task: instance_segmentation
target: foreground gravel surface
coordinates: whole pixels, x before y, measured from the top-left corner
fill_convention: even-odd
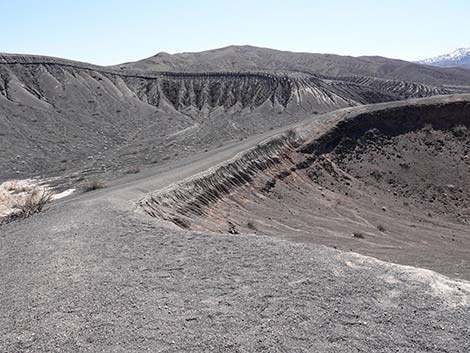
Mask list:
[[[453,280],[430,271],[390,264],[352,253],[341,252],[313,244],[302,244],[253,235],[217,235],[186,232],[165,226],[111,199],[104,193],[102,197],[85,199],[59,206],[19,223],[12,223],[0,228],[0,352],[209,352],[470,352],[470,283]]]

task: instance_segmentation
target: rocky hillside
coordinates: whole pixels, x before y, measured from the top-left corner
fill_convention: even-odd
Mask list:
[[[2,149],[0,161],[4,166],[0,178],[22,177],[47,174],[54,175],[70,172],[91,173],[121,170],[125,167],[164,162],[206,149],[213,148],[255,134],[302,120],[312,115],[356,105],[451,93],[450,89],[405,82],[364,77],[325,77],[304,73],[280,72],[170,72],[144,73],[134,69],[114,69],[49,57],[4,55],[0,59],[0,129]]]

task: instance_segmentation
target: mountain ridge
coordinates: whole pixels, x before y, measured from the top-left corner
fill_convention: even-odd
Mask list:
[[[441,55],[434,57],[418,61],[417,63],[439,67],[458,67],[468,69],[470,69],[470,46],[465,48],[460,48],[450,53]]]
[[[397,59],[391,59],[378,56],[362,56],[356,57],[333,54],[323,54],[285,51],[251,46],[228,46],[226,47],[198,52],[186,52],[173,54],[163,53],[158,53],[148,58],[132,62],[111,66],[115,68],[130,69],[143,72],[162,71],[265,71],[280,70],[302,72],[323,76],[339,77],[352,75],[377,77],[384,79],[401,80],[438,86],[455,85],[470,85],[470,71],[459,68],[438,68]]]

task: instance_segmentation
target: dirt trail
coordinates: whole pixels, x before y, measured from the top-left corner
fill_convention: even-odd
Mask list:
[[[105,189],[60,200],[52,204],[49,210],[20,222],[10,223],[0,228],[0,351],[40,352],[45,351],[74,352],[78,351],[127,352],[157,351],[168,352],[312,351],[341,352],[370,351],[382,352],[403,351],[423,352],[432,351],[469,352],[470,282],[449,278],[435,272],[388,263],[353,253],[320,246],[311,241],[288,241],[272,236],[249,234],[214,234],[207,231],[183,230],[170,223],[149,216],[137,208],[138,202],[147,194],[219,165],[277,133],[277,131],[216,151],[173,163],[160,170],[147,171],[148,175],[128,177]],[[353,207],[336,208],[332,194],[317,189],[326,211],[335,222],[312,215],[306,224],[311,235],[316,237],[335,236],[340,233],[345,211]],[[321,135],[331,123],[377,107],[363,107],[329,114],[321,125],[318,121],[305,122],[302,128],[310,127],[312,133]],[[347,216],[358,224],[372,219],[354,209]],[[470,99],[466,97],[437,98],[417,103],[426,104]],[[278,206],[265,205],[274,214],[283,200],[263,197]],[[289,228],[303,229],[302,223],[295,227],[280,221],[289,227],[277,230],[278,235],[289,234]],[[428,223],[420,229],[432,230],[436,225]],[[271,194],[275,194],[282,181],[278,181]],[[249,199],[243,205],[250,212]],[[372,236],[367,236],[360,241],[369,242]]]

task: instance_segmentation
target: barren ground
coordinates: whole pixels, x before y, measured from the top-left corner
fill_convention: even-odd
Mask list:
[[[466,352],[470,350],[470,283],[465,281],[469,246],[468,227],[463,216],[449,214],[447,207],[458,207],[460,200],[436,197],[428,217],[428,203],[415,202],[421,197],[429,203],[428,190],[415,183],[402,184],[407,172],[396,163],[413,163],[417,176],[422,169],[418,161],[438,154],[433,166],[465,170],[465,160],[447,158],[464,151],[467,141],[458,131],[461,140],[453,140],[454,131],[427,127],[390,136],[378,134],[365,141],[367,149],[357,144],[337,144],[336,134],[347,135],[358,114],[375,117],[377,112],[398,108],[455,107],[469,102],[469,96],[448,96],[419,101],[354,108],[328,114],[290,128],[310,137],[286,159],[283,145],[269,145],[265,156],[276,150],[277,163],[256,165],[258,169],[243,174],[251,183],[233,180],[230,188],[220,190],[199,206],[201,213],[182,215],[190,219],[190,229],[183,229],[160,218],[150,217],[141,206],[150,195],[169,190],[174,183],[202,175],[240,157],[248,148],[256,148],[267,138],[276,138],[281,131],[268,132],[222,148],[193,156],[113,182],[107,188],[58,200],[46,211],[20,222],[9,223],[0,228],[0,308],[0,351],[107,351],[112,352],[147,351],[170,352],[190,351],[351,352],[365,351],[388,352]],[[329,171],[314,166],[328,157],[337,169],[351,175],[351,195],[345,187],[343,179],[327,173],[314,180],[312,170]],[[397,187],[388,191],[387,180],[360,173],[384,157],[385,172],[391,172]],[[451,172],[434,181],[466,190],[459,198],[466,200],[467,184]],[[396,160],[387,159],[401,143],[408,145],[408,152]],[[302,175],[296,170],[285,175],[285,167],[304,162]],[[427,141],[430,135],[434,144],[427,149],[408,140]],[[186,203],[176,199],[179,204],[164,211],[178,212]],[[233,221],[238,234],[228,234],[228,220]],[[458,122],[469,121],[466,107],[460,117]],[[442,155],[436,150],[436,140],[443,140]],[[351,159],[343,155],[341,146],[349,147]],[[273,185],[260,191],[272,177],[278,177]],[[403,197],[414,201],[404,209]],[[249,219],[254,219],[254,230],[247,227]],[[353,232],[362,232],[363,236],[351,237]],[[378,260],[373,257],[391,260],[397,264]],[[382,139],[391,139],[395,144],[386,144]],[[384,232],[376,227],[384,224]],[[402,265],[410,264],[429,269]]]

